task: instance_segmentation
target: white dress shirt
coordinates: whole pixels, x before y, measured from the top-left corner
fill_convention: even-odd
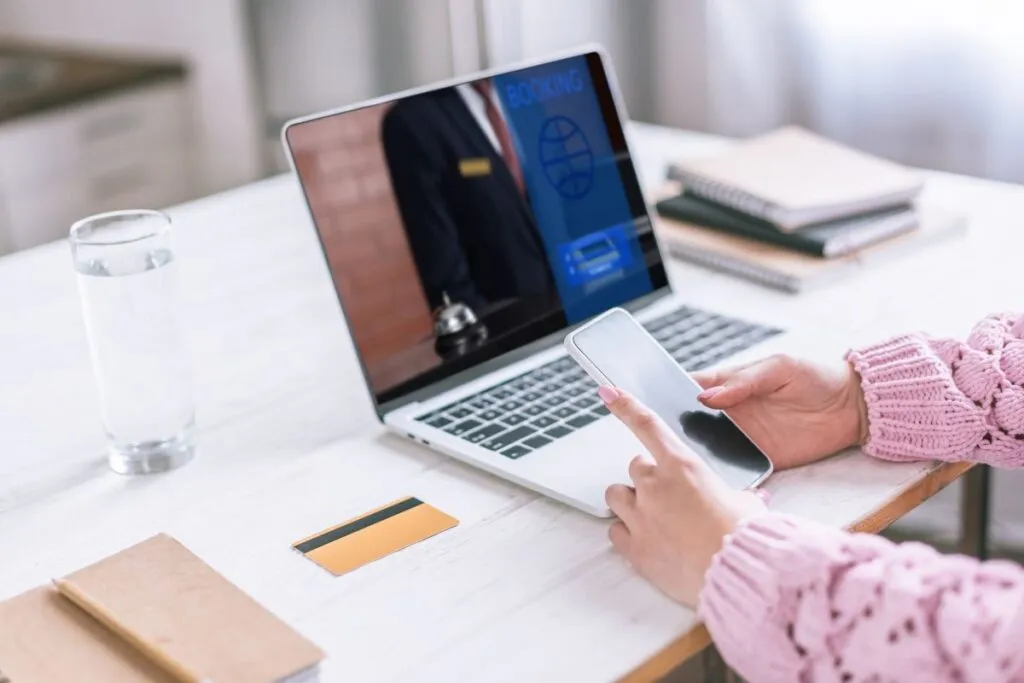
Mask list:
[[[469,84],[462,84],[455,87],[471,113],[500,156],[502,152],[499,139],[487,116],[486,109],[486,104],[483,96]],[[508,121],[499,98],[492,89],[491,98],[496,107],[499,114],[508,128]]]

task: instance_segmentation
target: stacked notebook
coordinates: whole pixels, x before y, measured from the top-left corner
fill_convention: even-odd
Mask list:
[[[322,651],[273,615],[166,534],[157,536],[54,582],[54,586],[38,587],[0,604],[0,681],[14,683],[29,681],[42,683],[86,680],[110,683],[139,683],[187,681],[304,683],[317,680]]]
[[[657,208],[662,220],[660,234],[664,245],[676,256],[789,291],[798,291],[850,273],[879,258],[907,253],[925,244],[957,234],[967,225],[959,216],[923,209],[914,204],[924,185],[921,176],[897,164],[853,150],[798,128],[788,127],[738,144],[720,156],[677,163],[668,172],[675,185],[661,195]]]

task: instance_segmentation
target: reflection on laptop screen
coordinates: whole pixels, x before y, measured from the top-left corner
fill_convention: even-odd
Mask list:
[[[351,111],[317,118],[289,127],[287,139],[363,366],[378,402],[386,402],[665,286],[666,277],[600,57],[589,53]],[[456,333],[435,334],[435,320],[453,312],[452,304],[468,306],[478,323],[469,326],[457,315]]]

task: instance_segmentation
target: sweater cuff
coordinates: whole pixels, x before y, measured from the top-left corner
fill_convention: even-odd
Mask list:
[[[868,415],[868,438],[863,451],[872,456],[893,461],[911,461],[940,458],[951,453],[961,453],[976,436],[966,423],[971,421],[973,407],[955,386],[950,368],[940,359],[925,339],[915,336],[902,336],[881,344],[849,352],[846,357],[860,377]],[[951,442],[964,440],[964,444]]]
[[[776,566],[780,552],[795,559],[805,555],[797,547],[808,538],[806,530],[801,533],[799,521],[782,515],[770,514],[741,521],[734,532],[726,538],[722,548],[712,560],[699,601],[699,612],[716,646],[727,663],[743,677],[769,681],[794,681],[805,663],[793,640],[792,626],[787,629],[784,625],[792,615],[781,614],[787,601],[782,594],[784,587],[779,580],[780,567]]]

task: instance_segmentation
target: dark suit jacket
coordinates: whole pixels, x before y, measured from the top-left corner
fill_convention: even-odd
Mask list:
[[[382,140],[394,191],[425,293],[432,308],[442,304],[442,292],[447,292],[452,301],[461,301],[478,310],[488,302],[542,293],[551,288],[553,281],[531,208],[517,188],[510,172],[454,87],[398,101],[385,115],[382,125]],[[460,172],[460,160],[489,158],[491,174],[465,177]]]

